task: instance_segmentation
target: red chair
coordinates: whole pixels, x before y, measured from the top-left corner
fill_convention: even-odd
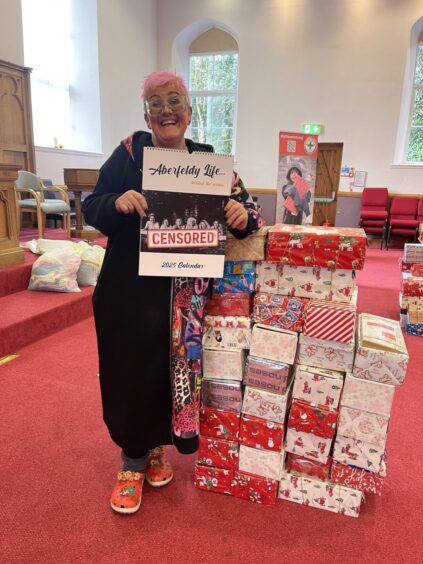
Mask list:
[[[419,224],[423,223],[423,198],[420,198],[418,202],[417,217],[418,218],[416,218]]]
[[[418,199],[411,197],[393,197],[391,203],[389,225],[387,240],[387,249],[392,235],[396,235],[402,237],[412,237],[413,241],[417,241],[418,227],[419,222],[416,218],[418,203]]]
[[[386,240],[388,221],[388,213],[387,209],[388,197],[388,188],[364,188],[362,193],[359,226],[365,230],[366,234],[379,235],[381,238],[381,250]]]

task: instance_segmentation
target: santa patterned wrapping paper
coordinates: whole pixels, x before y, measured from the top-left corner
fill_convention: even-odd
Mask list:
[[[264,260],[265,256],[265,246],[267,239],[268,226],[263,226],[256,232],[243,239],[239,239],[235,237],[229,232],[227,232],[227,236],[225,248],[225,258],[228,260],[248,260],[257,261]]]
[[[285,394],[290,380],[290,365],[248,355],[245,368],[244,380],[245,384],[251,387],[262,389],[281,395]]]
[[[234,476],[234,471],[232,470],[218,468],[205,466],[196,463],[194,473],[194,485],[199,489],[220,493],[232,495],[232,484]]]
[[[331,287],[332,271],[326,268],[301,266],[280,265],[278,271],[279,275],[278,280],[278,293],[282,295],[308,298],[327,299],[331,299]]]
[[[215,293],[212,298],[207,301],[205,310],[206,315],[215,316],[224,316],[228,315],[233,316],[242,316],[249,317],[251,312],[251,297],[249,294],[241,293],[233,294],[235,293]]]
[[[310,337],[300,334],[299,339],[299,344],[297,352],[297,362],[309,366],[341,371],[351,371],[353,366],[354,356],[354,343],[348,344],[332,341],[327,341]]]
[[[356,318],[356,307],[352,304],[329,302],[318,300],[311,300],[308,304],[305,312],[304,335],[325,340],[346,343],[352,343],[354,339]]]
[[[370,443],[337,434],[334,445],[333,459],[344,464],[356,466],[379,474],[383,470],[384,460],[384,448]]]
[[[310,433],[318,437],[329,439],[334,437],[338,416],[338,410],[315,405],[303,400],[293,399],[290,408],[288,420],[288,429],[292,428],[303,433]]]
[[[207,407],[201,407],[199,412],[200,424],[200,434],[204,436],[214,438],[235,441],[239,441],[240,418],[240,414],[236,412]]]
[[[367,493],[381,495],[384,479],[383,473],[379,474],[363,469],[334,461],[332,465],[330,479],[335,483],[339,484]]]
[[[251,328],[225,327],[213,327],[209,326],[203,328],[203,336],[202,341],[203,347],[229,349],[249,349],[251,342]]]
[[[423,263],[423,245],[418,243],[412,244],[414,243],[404,243],[404,261],[410,263]]]
[[[277,327],[283,329],[287,329],[291,331],[302,331],[304,319],[305,310],[308,300],[304,298],[292,298],[276,294],[262,293],[256,293],[254,297],[253,308],[253,321],[265,325]]]
[[[384,416],[344,406],[341,406],[339,414],[338,428],[337,430],[340,435],[357,439],[385,448],[389,422],[389,418]]]
[[[414,277],[423,277],[423,263],[417,263],[411,265],[411,275]]]
[[[344,269],[337,269],[332,271],[331,286],[331,300],[335,302],[343,302],[348,303],[353,301],[357,290],[354,270]]]
[[[246,355],[244,350],[240,349],[203,348],[203,376],[209,379],[230,380],[243,381],[244,369]]]
[[[330,470],[332,462],[331,456],[329,457],[326,463],[319,462],[315,460],[311,460],[301,456],[290,453],[288,452],[285,465],[287,472],[304,474],[324,481],[325,480],[329,479]]]
[[[344,387],[340,402],[341,406],[345,406],[365,411],[383,416],[389,418],[390,416],[395,389],[394,387],[389,385],[360,379],[355,377],[348,373],[345,378]]]
[[[204,437],[200,435],[199,438],[199,447],[197,455],[197,460],[198,464],[226,469],[238,469],[239,451],[239,446],[237,441],[228,441],[212,438]]]
[[[278,481],[262,477],[252,475],[238,471],[235,471],[231,489],[233,495],[239,498],[265,505],[275,506],[278,488]]]
[[[244,316],[232,316],[206,315],[204,318],[204,327],[230,328],[247,328],[247,329],[251,327],[251,321],[250,317]]]
[[[224,276],[245,274],[254,275],[255,273],[255,261],[237,261],[225,260],[224,265]]]
[[[288,427],[285,439],[285,451],[291,453],[297,454],[324,464],[328,462],[329,455],[333,439],[331,438],[323,438],[307,432],[298,431],[292,427]]]
[[[228,275],[221,278],[215,278],[213,282],[213,293],[247,293],[249,294],[253,292],[255,287],[255,275],[251,274],[242,274],[238,275]]]
[[[253,326],[250,350],[250,355],[261,357],[288,364],[293,364],[295,359],[298,337],[297,333],[291,331],[283,330],[273,327],[269,327],[261,324],[257,324]]]
[[[239,440],[240,444],[254,448],[270,450],[280,453],[282,450],[284,434],[284,423],[279,423],[252,416],[245,414],[241,416]]]
[[[242,400],[241,383],[239,382],[212,380],[203,377],[201,387],[201,398],[203,407],[208,407],[239,412],[241,411]]]
[[[279,498],[345,515],[355,517],[359,516],[361,503],[364,498],[362,492],[341,485],[324,482],[308,477],[286,473],[281,478],[279,485]]]
[[[290,387],[284,395],[275,394],[261,389],[253,388],[246,386],[245,388],[242,409],[242,413],[250,415],[271,421],[283,423],[286,415],[288,402],[290,398]]]
[[[366,236],[364,230],[357,228],[322,227],[306,225],[287,225],[277,224],[269,229],[266,257],[267,262],[305,266],[318,266],[335,269],[363,269],[366,249]]]
[[[333,408],[337,408],[338,406],[343,385],[343,374],[340,372],[315,368],[300,364],[296,366],[294,375],[293,398],[302,399],[309,402],[314,403]]]
[[[407,273],[403,273],[402,277],[401,292],[406,296],[423,296],[423,277],[416,277],[411,275]]]
[[[279,274],[278,265],[269,263],[265,261],[256,263],[256,286],[255,288],[256,292],[261,292],[274,294],[278,294],[278,282]]]
[[[248,447],[248,446],[241,444],[239,448],[239,471],[271,479],[278,480],[280,476],[283,464],[284,453]]]
[[[409,358],[399,322],[394,320],[363,313],[359,315],[358,328],[358,339],[353,371],[354,376],[362,379],[394,385],[399,385],[404,382]]]

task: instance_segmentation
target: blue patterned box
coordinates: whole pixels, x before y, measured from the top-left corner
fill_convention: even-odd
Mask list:
[[[254,275],[256,271],[256,263],[253,261],[225,261],[224,266],[224,276],[233,275],[250,274]]]
[[[213,292],[218,293],[253,293],[255,286],[255,274],[242,274],[238,275],[232,274],[234,275],[229,275],[222,278],[218,278],[214,279],[213,286]]]
[[[407,322],[406,323],[405,329],[407,334],[409,334],[419,336],[423,336],[423,323],[419,323]]]

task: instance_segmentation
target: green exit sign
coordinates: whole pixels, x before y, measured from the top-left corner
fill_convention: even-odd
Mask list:
[[[305,133],[319,135],[321,132],[321,124],[307,123],[309,124],[303,124],[302,127],[302,132]]]

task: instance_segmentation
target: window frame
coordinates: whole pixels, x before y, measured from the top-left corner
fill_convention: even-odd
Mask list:
[[[230,50],[228,51],[193,52],[188,52],[188,84],[191,85],[191,57],[207,57],[219,55],[237,55],[238,60],[237,63],[236,88],[229,90],[193,90],[189,89],[190,102],[196,96],[212,97],[215,98],[227,96],[233,96],[234,100],[234,112],[232,128],[232,150],[229,154],[235,157],[236,151],[236,138],[237,120],[238,102],[239,80],[239,50]],[[209,144],[209,139],[205,141]],[[191,126],[190,128],[190,134],[191,132]]]
[[[402,160],[405,165],[416,166],[423,166],[423,160],[408,160],[408,154],[410,146],[410,142],[412,127],[413,129],[412,122],[415,105],[416,95],[418,91],[423,92],[423,82],[416,84],[416,78],[417,62],[418,64],[420,45],[423,49],[423,39],[416,42],[415,47],[412,81],[410,97],[408,117],[406,133],[406,140],[404,150],[403,158]],[[423,125],[416,127],[423,129]]]

